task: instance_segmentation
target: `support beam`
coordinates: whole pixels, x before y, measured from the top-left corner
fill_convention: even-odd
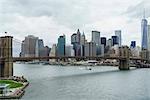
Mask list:
[[[129,59],[130,54],[130,50],[129,47],[125,46],[123,46],[119,48],[119,57],[120,55],[119,64],[119,69],[122,70],[129,70],[130,68],[129,64],[130,60],[129,62],[130,58]]]
[[[0,70],[1,74],[0,72],[0,77],[8,77],[13,76],[13,66],[12,51],[12,38],[14,37],[8,36],[3,36],[5,37],[0,37],[0,49],[1,53],[0,51],[0,56],[4,58],[4,60],[0,61]]]
[[[119,69],[122,70],[129,70],[130,68],[129,63],[129,59],[121,59],[123,60],[119,60]]]

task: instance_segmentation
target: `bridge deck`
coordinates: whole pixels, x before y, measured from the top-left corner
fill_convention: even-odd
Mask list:
[[[104,57],[99,56],[98,58],[98,56],[94,57],[88,56],[81,56],[83,57],[79,56],[64,56],[60,57],[61,56],[57,57],[12,57],[12,61],[14,62],[19,61],[26,61],[37,60],[52,59],[93,59],[97,60],[106,59],[112,59],[121,60],[125,60],[128,58],[122,57],[118,57],[120,56],[114,57],[108,57],[102,56]],[[147,61],[147,59],[138,58],[134,57],[131,57],[128,59],[132,60],[140,60]],[[2,61],[6,61],[8,59],[6,58],[0,58],[1,63]],[[10,57],[9,60],[11,59]]]

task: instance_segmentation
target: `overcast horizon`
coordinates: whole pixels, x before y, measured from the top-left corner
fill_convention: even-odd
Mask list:
[[[23,40],[25,36],[29,35],[33,35],[38,37],[44,40],[45,45],[51,46],[53,43],[57,43],[57,38],[61,35],[65,34],[66,38],[67,44],[70,43],[70,36],[74,33],[79,29],[82,34],[83,30],[89,42],[91,39],[91,31],[96,30],[101,32],[101,36],[105,36],[109,38],[113,35],[115,30],[122,30],[122,39],[123,45],[129,45],[132,40],[137,41],[137,45],[141,46],[141,21],[143,16],[144,8],[146,13],[146,17],[149,21],[150,11],[150,7],[149,9],[150,4],[150,0],[131,0],[133,1],[127,0],[123,1],[119,0],[84,0],[80,1],[74,0],[0,0],[0,36],[4,35],[5,30],[10,35],[14,36],[15,39]]]

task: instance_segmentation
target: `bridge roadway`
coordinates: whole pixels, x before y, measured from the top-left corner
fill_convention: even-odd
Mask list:
[[[90,59],[94,60],[109,59],[124,60],[128,59],[125,57],[118,56],[114,57],[100,56],[93,57],[91,56],[60,56],[58,57],[13,57],[12,60],[13,62],[22,61],[27,61],[38,60],[53,59],[70,59],[68,58],[73,59]],[[129,60],[136,60],[149,61],[146,59],[144,59],[136,57],[130,57]],[[2,58],[0,58],[0,61],[6,61],[4,57]]]

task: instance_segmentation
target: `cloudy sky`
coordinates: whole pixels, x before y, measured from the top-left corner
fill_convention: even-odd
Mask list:
[[[70,43],[70,37],[72,33],[76,32],[79,27],[81,32],[85,31],[84,32],[89,42],[91,39],[91,30],[97,30],[101,32],[101,36],[107,36],[108,38],[112,35],[114,35],[114,30],[122,29],[123,44],[129,45],[131,40],[136,40],[138,45],[142,44],[141,43],[141,20],[143,16],[144,7],[145,9],[147,19],[150,15],[150,0],[0,0],[0,35],[4,35],[4,32],[7,31],[9,35],[13,35],[15,39],[23,40],[26,35],[32,34],[41,38],[44,39],[45,44],[49,46],[56,42],[59,35],[65,34],[67,39],[67,43]]]

